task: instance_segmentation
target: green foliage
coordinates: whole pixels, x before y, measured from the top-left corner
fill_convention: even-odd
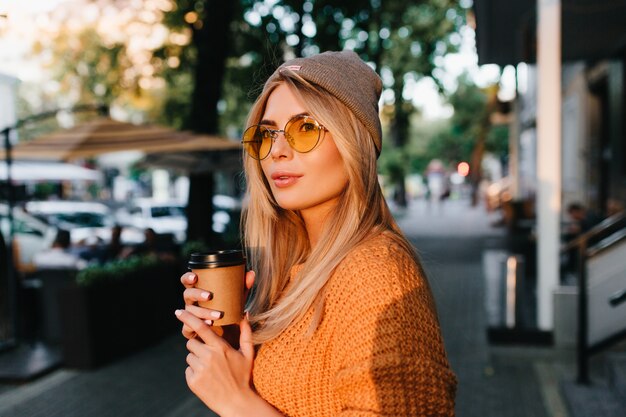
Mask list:
[[[44,200],[48,198],[53,195],[58,195],[59,190],[58,185],[50,182],[41,182],[34,185],[33,195],[35,199]]]
[[[128,52],[125,44],[120,42],[106,44],[94,28],[85,28],[77,32],[68,28],[60,30],[52,39],[41,39],[35,46],[34,53],[50,53],[53,57],[49,64],[54,78],[59,82],[59,92],[61,96],[71,97],[75,103],[106,103],[130,101],[132,96],[139,93],[138,81],[139,77],[130,70],[132,64],[128,57]]]
[[[402,148],[387,146],[381,153],[378,164],[380,172],[388,178],[393,183],[394,183],[404,178],[407,173],[407,167],[409,167],[409,162],[408,153]]]
[[[183,260],[189,260],[191,253],[202,253],[209,252],[210,250],[209,246],[204,242],[200,240],[191,240],[193,241],[188,241],[182,246],[181,251],[181,256]]]
[[[508,154],[508,125],[491,125],[490,116],[496,109],[495,103],[497,99],[498,85],[493,84],[483,88],[477,86],[467,74],[462,74],[458,79],[458,88],[448,99],[450,104],[454,107],[451,129],[447,139],[457,143],[456,148],[458,157],[457,161],[463,160],[468,161],[472,150],[479,140],[484,140],[485,151],[490,152],[502,157]]]
[[[451,125],[449,129],[441,132],[433,138],[428,147],[428,154],[432,157],[431,159],[437,158],[442,160],[445,164],[456,163],[462,161],[469,161],[475,142],[474,137],[459,129],[455,125]]]
[[[363,0],[342,1],[332,0],[301,1],[289,0],[264,1],[260,0],[239,0],[237,12],[230,26],[232,32],[214,42],[230,42],[231,48],[226,70],[219,109],[220,119],[220,133],[231,136],[239,134],[243,127],[245,115],[262,82],[285,57],[308,55],[326,50],[353,49],[366,60],[373,62],[379,73],[384,66],[393,74],[391,88],[397,91],[398,103],[403,102],[402,93],[407,75],[416,80],[423,76],[432,75],[439,57],[458,48],[452,36],[464,22],[464,11],[457,0],[426,0],[418,2]],[[185,126],[181,115],[189,114],[192,83],[189,76],[194,66],[194,54],[193,33],[201,27],[207,15],[207,0],[176,0],[172,9],[164,14],[163,23],[174,33],[188,39],[187,43],[169,42],[153,54],[153,62],[168,86],[162,113],[166,122],[175,126]],[[413,111],[412,106],[405,106],[410,115]]]
[[[468,146],[476,135],[477,109],[484,107],[484,97],[478,88],[462,85],[449,101],[456,107],[453,125],[447,133],[426,132],[416,144],[411,125],[416,111],[404,86],[429,75],[437,82],[437,68],[445,54],[456,51],[459,45],[458,31],[465,23],[465,11],[458,0],[422,0],[414,2],[399,0],[317,0],[313,1],[279,0],[235,0],[235,12],[228,31],[212,39],[213,43],[228,43],[229,49],[219,105],[219,134],[238,137],[244,126],[246,114],[262,83],[278,64],[288,57],[308,55],[325,50],[353,49],[368,61],[383,75],[385,87],[394,91],[394,99],[385,104],[391,109],[386,116],[391,127],[386,132],[385,143],[400,146],[394,151],[387,149],[381,157],[381,171],[400,180],[403,173],[421,171],[432,157],[465,158]],[[111,102],[138,109],[155,121],[181,129],[190,127],[191,103],[195,88],[194,79],[198,53],[199,32],[207,23],[214,7],[222,7],[219,2],[208,0],[173,0],[156,11],[168,31],[163,44],[155,48],[146,62],[152,68],[147,71],[153,79],[163,81],[160,88],[142,89],[142,71],[129,54],[128,40],[122,36],[113,41],[104,38],[93,28],[78,32],[64,26],[56,35],[40,40],[35,53],[52,52],[50,61],[59,81],[61,94],[78,96],[77,102]],[[501,149],[502,135],[495,135],[493,146]],[[81,91],[71,93],[78,84]]]
[[[410,139],[407,147],[410,160],[410,172],[415,173],[423,174],[425,171],[429,162],[434,159],[440,159],[447,163],[450,159],[447,153],[458,145],[452,141],[445,141],[450,132],[451,126],[450,120],[446,119],[438,120],[425,120],[415,116],[412,121],[412,125],[410,129]]]
[[[455,130],[472,136],[476,136],[479,125],[487,115],[487,103],[488,99],[487,92],[483,89],[479,88],[471,79],[468,73],[464,73],[459,76],[457,80],[457,88],[454,93],[448,96],[448,101],[454,108],[454,113],[452,120]]]
[[[509,152],[509,129],[508,125],[496,125],[492,126],[487,136],[486,143],[486,149],[497,156],[501,158],[507,156]]]
[[[76,277],[76,283],[80,286],[89,286],[102,285],[108,282],[129,279],[139,275],[147,270],[157,267],[161,263],[155,255],[146,255],[144,256],[134,256],[127,259],[117,260],[101,265],[93,265],[79,271]]]

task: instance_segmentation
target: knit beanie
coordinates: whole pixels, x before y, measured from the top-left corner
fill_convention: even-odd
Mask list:
[[[339,52],[326,52],[309,57],[292,59],[284,63],[270,76],[265,85],[266,88],[268,83],[279,76],[280,72],[285,69],[293,71],[307,81],[320,87],[332,95],[349,108],[371,134],[378,156],[382,147],[382,130],[379,115],[378,103],[382,88],[382,81],[375,71],[359,58],[357,54],[351,51],[341,51]]]

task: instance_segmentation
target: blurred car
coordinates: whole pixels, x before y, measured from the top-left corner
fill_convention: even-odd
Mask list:
[[[231,196],[218,194],[213,196],[213,208],[212,227],[213,231],[219,234],[227,234],[232,233],[234,229],[238,230],[242,204],[240,199]]]
[[[137,199],[128,208],[118,211],[116,215],[117,221],[124,226],[130,226],[140,229],[152,228],[158,234],[172,234],[176,243],[183,243],[186,239],[187,226],[186,205],[178,201],[166,201],[150,199]],[[238,239],[239,222],[241,210],[241,200],[227,195],[217,194],[212,197],[213,207],[212,228],[215,233],[228,239],[234,236]]]
[[[21,272],[28,272],[34,269],[32,261],[35,254],[50,247],[56,235],[56,228],[51,226],[45,222],[25,212],[21,208],[17,207],[13,211],[13,219],[14,235],[18,256],[16,269]],[[10,234],[10,226],[8,216],[8,206],[5,204],[0,204],[0,230],[6,241]],[[5,263],[2,259],[1,263]]]
[[[132,227],[143,230],[150,228],[154,230],[157,234],[171,234],[176,243],[184,242],[186,237],[187,221],[184,205],[176,201],[166,201],[150,199],[137,199],[127,208],[119,210],[116,214],[117,221],[122,225],[126,227]]]
[[[104,204],[96,202],[74,201],[32,201],[25,204],[26,211],[55,227],[70,231],[72,245],[97,245],[110,241],[111,229],[115,223],[111,210]],[[143,241],[143,231],[124,228],[121,238],[123,244],[131,244]]]

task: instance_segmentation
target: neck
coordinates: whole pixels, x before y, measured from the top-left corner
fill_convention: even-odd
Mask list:
[[[324,229],[329,214],[337,204],[337,199],[333,199],[322,204],[317,205],[313,207],[301,210],[300,213],[304,221],[308,236],[311,248],[314,248],[318,241]]]

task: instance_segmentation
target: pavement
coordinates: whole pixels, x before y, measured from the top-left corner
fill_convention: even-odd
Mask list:
[[[443,334],[451,365],[459,380],[456,415],[460,417],[539,417],[618,416],[613,409],[603,410],[600,403],[590,414],[571,413],[562,393],[563,384],[574,384],[575,353],[572,349],[524,345],[496,346],[488,344],[486,331],[487,323],[485,264],[486,252],[503,250],[506,231],[490,226],[497,221],[497,214],[486,213],[482,207],[471,207],[466,200],[449,200],[433,207],[421,200],[416,200],[406,209],[394,211],[400,226],[418,249],[428,275],[437,304]],[[0,384],[0,417],[79,416],[150,416],[177,417],[214,416],[189,391],[184,382],[185,352],[183,336],[176,334],[143,351],[93,371],[83,371],[61,368],[31,382],[22,384]],[[594,395],[581,386],[582,395]],[[601,364],[591,368],[594,376]]]

